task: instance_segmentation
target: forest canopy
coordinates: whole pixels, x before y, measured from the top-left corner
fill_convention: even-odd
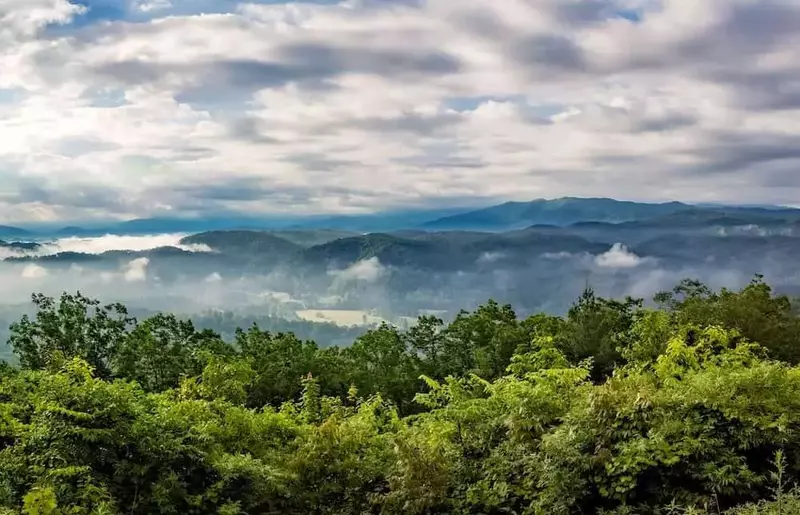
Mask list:
[[[426,316],[406,331],[385,324],[358,337],[351,346],[323,348],[289,333],[273,333],[256,326],[236,330],[232,340],[166,313],[136,321],[122,304],[104,305],[79,293],[53,298],[34,294],[35,313],[12,324],[9,342],[19,362],[0,369],[0,513],[52,514],[245,513],[272,514],[455,513],[510,514],[645,514],[724,513],[745,515],[800,512],[800,498],[793,489],[800,474],[800,322],[793,303],[757,277],[741,291],[714,291],[691,279],[655,297],[655,308],[638,299],[604,299],[587,289],[566,315],[518,317],[512,307],[491,301],[448,322]]]

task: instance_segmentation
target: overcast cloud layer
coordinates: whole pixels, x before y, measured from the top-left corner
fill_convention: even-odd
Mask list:
[[[0,223],[138,217],[173,214],[361,212],[397,206],[456,205],[480,201],[576,195],[658,200],[797,203],[800,185],[800,0],[360,0],[286,3],[203,0],[0,0]]]

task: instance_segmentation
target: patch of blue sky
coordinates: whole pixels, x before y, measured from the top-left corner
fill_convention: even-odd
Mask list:
[[[0,88],[0,105],[5,104],[14,104],[19,102],[25,97],[26,93],[23,89],[17,88]]]
[[[244,1],[232,0],[70,0],[71,4],[79,5],[85,8],[83,12],[74,16],[70,23],[62,24],[53,24],[47,27],[45,36],[56,37],[67,35],[79,29],[99,23],[121,21],[133,23],[140,22],[146,22],[157,18],[169,16],[182,16],[202,14],[219,14],[235,12],[238,6],[243,3],[272,5],[293,3],[286,0],[248,0]],[[327,4],[338,4],[341,0],[302,0],[302,3]]]
[[[648,13],[657,12],[664,8],[664,4],[663,0],[624,0],[617,3],[617,7],[612,14],[613,17],[625,19],[633,23],[641,23]]]
[[[532,120],[538,119],[544,121],[564,110],[564,106],[560,104],[546,103],[538,103],[533,101],[524,95],[508,95],[504,96],[485,96],[453,97],[444,101],[445,107],[460,112],[464,112],[473,111],[482,105],[489,102],[508,103],[515,104],[519,109],[521,113]]]
[[[72,4],[79,5],[85,8],[83,12],[74,16],[70,22],[65,24],[53,24],[47,27],[45,35],[51,37],[63,36],[85,27],[104,22],[124,21],[129,23],[144,22],[167,16],[185,16],[203,14],[221,14],[235,12],[241,4],[276,5],[296,3],[330,5],[340,4],[351,0],[70,0]],[[365,6],[382,7],[397,4],[418,4],[423,0],[358,0]]]
[[[536,121],[542,123],[546,123],[554,116],[565,111],[566,106],[562,104],[548,103],[536,103],[528,102],[522,106],[522,113],[531,121]]]
[[[124,0],[71,0],[72,4],[80,5],[86,9],[80,14],[76,15],[68,26],[77,27],[88,25],[101,21],[107,21],[122,20],[128,18],[129,9],[128,2]]]
[[[114,108],[129,104],[125,97],[125,91],[121,89],[104,89],[102,90],[91,90],[87,91],[83,94],[83,98],[88,101],[89,105],[93,107],[104,108]]]
[[[638,23],[642,21],[644,15],[643,11],[634,9],[623,9],[615,12],[616,17],[625,19],[634,23]]]
[[[473,111],[481,105],[492,101],[500,103],[508,102],[515,103],[522,103],[526,102],[526,97],[522,95],[511,95],[499,96],[484,95],[480,96],[452,97],[444,101],[445,107],[460,112]]]
[[[72,0],[72,2],[89,8],[89,12],[83,16],[85,23],[102,20],[116,20],[139,21],[165,16],[203,14],[214,14],[235,12],[238,6],[245,3],[252,4],[273,5],[295,3],[295,0],[150,0]],[[342,0],[300,0],[300,3],[325,4],[337,4]],[[399,0],[382,0],[386,2]]]
[[[51,37],[55,38],[69,35],[79,29],[99,23],[109,21],[114,21],[127,20],[129,17],[128,5],[126,0],[70,0],[70,3],[81,6],[84,8],[80,13],[74,15],[69,23],[54,23],[47,26],[43,35],[46,37]]]

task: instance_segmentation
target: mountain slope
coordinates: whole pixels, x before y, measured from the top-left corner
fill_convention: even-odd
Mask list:
[[[398,266],[421,266],[426,262],[430,267],[430,261],[445,258],[445,250],[439,242],[419,241],[403,238],[387,234],[375,233],[362,236],[340,239],[304,250],[299,256],[301,264],[337,268],[349,266],[358,261],[374,258],[378,258],[383,264]]]
[[[387,234],[372,234],[338,240],[304,250],[299,254],[302,265],[326,268],[344,268],[366,259],[377,258],[383,265],[421,270],[456,271],[501,263],[521,265],[548,253],[566,252],[575,253],[601,253],[607,251],[611,245],[588,241],[581,237],[568,234],[540,234],[533,231],[519,231],[500,234],[455,231],[436,233],[407,233],[406,237]]]
[[[183,238],[180,242],[183,245],[204,245],[215,251],[227,254],[235,254],[256,256],[267,255],[273,258],[285,258],[295,253],[304,247],[271,233],[257,231],[235,230],[233,231],[211,231],[197,234]]]
[[[278,237],[300,246],[305,247],[310,247],[327,243],[339,239],[360,236],[356,232],[332,229],[319,229],[297,230],[283,229],[281,230],[265,231]]]

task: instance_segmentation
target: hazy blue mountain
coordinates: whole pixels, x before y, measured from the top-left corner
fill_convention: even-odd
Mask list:
[[[0,226],[0,239],[44,237],[99,236],[106,234],[131,234],[196,233],[227,230],[248,230],[274,233],[285,239],[306,247],[358,234],[375,233],[396,233],[400,231],[439,231],[464,230],[498,232],[525,228],[533,225],[563,227],[584,223],[650,223],[656,226],[684,226],[710,224],[729,225],[743,225],[757,223],[782,223],[800,220],[800,210],[776,206],[739,206],[693,205],[677,202],[654,204],[602,198],[582,198],[566,197],[558,199],[540,199],[527,202],[509,202],[489,207],[479,208],[411,209],[379,212],[360,215],[321,216],[265,217],[236,216],[192,219],[184,218],[150,218],[111,223],[104,225],[39,228],[32,230]]]
[[[615,223],[648,219],[692,209],[692,206],[678,202],[658,204],[641,203],[603,198],[577,198],[567,197],[553,200],[541,199],[525,202],[510,202],[487,208],[433,220],[422,225],[426,229],[449,230],[477,230],[498,231],[524,227],[536,224],[545,224],[557,226],[565,226],[579,222],[600,222]]]
[[[472,211],[475,208],[447,208],[440,209],[400,210],[358,215],[326,216],[314,217],[299,221],[292,225],[291,229],[336,229],[362,233],[369,232],[388,232],[416,227],[434,220],[465,213]]]
[[[127,221],[108,227],[108,232],[114,233],[135,234],[189,233],[240,228],[259,228],[264,222],[247,218],[201,219],[165,218],[147,218]]]
[[[85,228],[76,226],[68,226],[59,229],[53,232],[51,236],[62,237],[85,237],[105,234],[107,232],[102,229]]]
[[[31,236],[32,233],[29,231],[21,228],[10,226],[0,225],[0,239],[7,238],[5,239],[16,238],[25,238]]]
[[[132,235],[178,233],[195,233],[225,230],[251,230],[288,232],[287,239],[300,238],[304,242],[297,242],[303,245],[320,241],[298,235],[300,231],[319,230],[328,231],[338,237],[351,236],[343,233],[359,233],[386,231],[415,227],[423,223],[439,218],[469,211],[475,208],[450,208],[448,209],[416,209],[400,210],[372,213],[362,215],[267,217],[238,216],[206,218],[170,218],[166,217],[146,218],[91,226],[39,227],[28,233],[51,237],[88,236],[98,236],[108,234],[127,234]],[[0,238],[5,234],[0,229]],[[8,237],[17,237],[14,233]]]

